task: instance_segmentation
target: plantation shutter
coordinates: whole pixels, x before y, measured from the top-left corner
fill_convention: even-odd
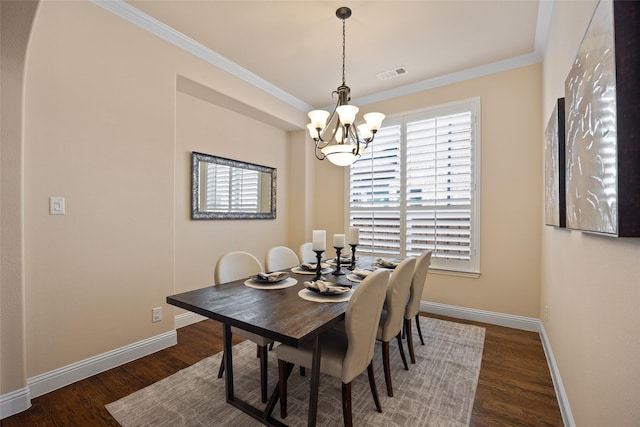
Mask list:
[[[470,260],[471,197],[471,114],[466,112],[407,123],[407,169],[406,188],[407,222],[406,229],[407,255],[417,255],[426,250],[433,250],[437,257],[458,260]]]
[[[400,137],[401,126],[386,126],[377,133],[375,141],[375,146],[371,145],[356,163],[351,166],[351,187],[350,196],[351,216],[350,220],[351,226],[360,227],[360,251],[382,254],[397,254],[400,250],[400,229],[401,181],[400,146],[398,142]]]
[[[350,167],[349,224],[360,228],[360,243],[358,253],[385,256],[416,256],[427,250],[433,250],[432,267],[445,270],[475,272],[479,271],[479,256],[475,249],[479,235],[476,193],[477,170],[474,144],[478,144],[475,115],[479,109],[479,100],[422,112],[387,120],[361,158]]]

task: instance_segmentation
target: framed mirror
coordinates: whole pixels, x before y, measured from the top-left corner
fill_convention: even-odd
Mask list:
[[[276,219],[276,169],[259,165],[196,152],[192,152],[192,196],[191,219]]]

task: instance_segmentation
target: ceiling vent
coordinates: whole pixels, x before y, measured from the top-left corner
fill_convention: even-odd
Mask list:
[[[404,65],[391,70],[383,72],[377,74],[377,77],[381,80],[385,80],[396,77],[402,75],[407,74],[407,70]]]

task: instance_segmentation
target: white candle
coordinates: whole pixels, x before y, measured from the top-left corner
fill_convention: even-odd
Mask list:
[[[345,246],[345,235],[343,234],[334,234],[333,237],[333,247],[336,248],[344,248]]]
[[[359,228],[357,227],[349,227],[348,232],[348,244],[353,245],[358,245],[359,243]]]
[[[312,243],[313,243],[312,247],[314,251],[325,251],[326,249],[326,231],[324,230],[313,230],[312,233]]]

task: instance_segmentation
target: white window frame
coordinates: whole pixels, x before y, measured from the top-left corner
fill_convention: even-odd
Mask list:
[[[479,96],[461,101],[448,103],[394,115],[386,117],[382,127],[401,124],[402,130],[400,154],[401,162],[401,177],[400,228],[400,253],[396,255],[402,258],[406,256],[407,252],[405,236],[406,230],[407,207],[406,202],[406,149],[405,124],[409,121],[417,118],[424,119],[463,112],[471,112],[471,132],[472,136],[471,153],[471,172],[472,186],[471,191],[470,246],[470,261],[439,259],[435,253],[431,264],[430,271],[437,273],[457,275],[468,277],[480,277],[480,227],[481,151],[481,105]],[[345,168],[345,203],[347,207],[345,211],[345,223],[350,225],[351,211],[350,188],[350,168]],[[369,253],[362,253],[366,255],[381,256],[389,256],[389,254]],[[370,147],[374,147],[376,143],[374,139]],[[354,208],[354,212],[359,210]]]

